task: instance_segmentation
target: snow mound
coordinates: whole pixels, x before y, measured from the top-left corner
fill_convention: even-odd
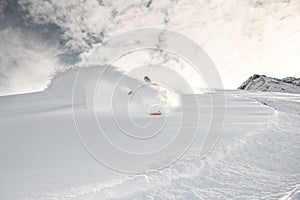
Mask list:
[[[288,93],[300,93],[300,78],[289,77],[282,79],[273,78],[262,75],[255,74],[252,76],[241,85],[238,89],[244,90],[265,91],[277,92]]]
[[[142,81],[143,77],[142,76],[140,81],[127,76],[112,66],[91,66],[87,67],[75,67],[56,73],[46,90],[49,94],[66,101],[74,105],[84,105],[89,109],[100,111],[111,111],[116,110],[119,112],[136,112],[147,113],[159,111],[166,113],[172,109],[180,105],[180,100],[178,95],[168,88],[157,84],[147,84]]]

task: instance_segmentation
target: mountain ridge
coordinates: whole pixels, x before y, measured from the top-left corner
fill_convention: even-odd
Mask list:
[[[238,89],[240,90],[244,90],[265,91],[276,92],[291,93],[295,93],[299,94],[300,92],[300,78],[291,77],[287,77],[282,79],[269,77],[264,75],[254,74],[254,75],[250,77],[244,82],[242,84]]]

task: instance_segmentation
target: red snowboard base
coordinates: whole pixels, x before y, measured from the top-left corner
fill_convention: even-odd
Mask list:
[[[150,113],[150,115],[159,115],[163,114],[159,111],[155,112]]]

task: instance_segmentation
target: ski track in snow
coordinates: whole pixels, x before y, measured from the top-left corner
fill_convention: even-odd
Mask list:
[[[205,126],[209,124],[212,106],[216,107],[218,123],[223,123],[221,115],[222,106],[218,100],[215,105],[209,105],[212,97],[222,97],[223,92],[217,91],[216,93],[195,95],[199,104],[200,120],[200,125],[197,130],[197,137],[193,144],[184,156],[168,167],[158,171],[137,175],[121,173],[106,167],[97,162],[86,152],[79,139],[75,129],[71,101],[71,90],[73,82],[77,76],[79,98],[75,107],[80,108],[78,113],[83,119],[88,112],[93,112],[93,108],[100,109],[103,113],[107,112],[105,104],[101,101],[97,101],[98,105],[91,107],[91,93],[93,85],[101,68],[94,67],[83,70],[81,75],[75,76],[76,70],[69,70],[56,77],[46,91],[28,94],[0,97],[0,155],[2,160],[0,164],[0,199],[42,199],[147,199],[295,199],[299,198],[300,134],[300,95],[290,94],[237,91],[226,91],[226,114],[222,134],[217,144],[208,156],[203,158],[200,149],[205,131]],[[124,76],[117,71],[111,70],[104,80],[105,88],[99,91],[109,103],[109,92],[119,78],[123,76],[124,80],[118,92],[121,97],[128,96],[128,89],[134,88],[141,83]],[[182,95],[182,107],[191,117],[196,110],[191,100],[193,96],[189,95]],[[170,127],[175,125],[179,110],[174,109],[166,116],[170,123]],[[135,97],[132,103],[137,105],[145,103],[143,98]],[[156,96],[156,91],[146,90],[141,95]],[[215,141],[211,135],[205,141],[213,144]],[[192,128],[189,124],[184,124],[183,131]],[[117,104],[123,103],[124,98],[117,98]],[[159,159],[160,163],[165,163],[168,157]],[[87,131],[96,131],[91,127]],[[180,141],[177,148],[182,148]],[[101,119],[106,120],[105,114]],[[165,128],[172,131],[172,127]]]
[[[234,143],[224,147],[221,152],[211,154],[207,159],[201,160],[195,155],[190,155],[178,162],[170,168],[154,174],[145,177],[143,176],[109,189],[106,188],[99,192],[88,196],[87,199],[96,199],[100,197],[106,197],[105,194],[124,195],[119,198],[108,198],[112,199],[217,199],[295,199],[299,198],[299,166],[300,134],[299,118],[292,114],[288,114],[274,111],[274,115],[267,119],[267,127],[262,130],[255,131],[239,139]]]
[[[0,98],[1,119],[0,124],[1,129],[0,154],[2,159],[0,177],[0,193],[2,199],[281,199],[299,199],[300,134],[299,113],[297,113],[300,106],[300,96],[288,94],[233,91],[228,91],[226,95],[226,103],[227,113],[222,137],[210,155],[204,159],[199,159],[199,147],[201,141],[197,140],[190,150],[180,159],[176,163],[165,169],[147,174],[133,175],[119,173],[102,166],[90,157],[80,144],[75,132],[69,104],[62,100],[44,92],[4,97]],[[197,97],[203,108],[209,106],[205,104],[210,95],[204,94]]]

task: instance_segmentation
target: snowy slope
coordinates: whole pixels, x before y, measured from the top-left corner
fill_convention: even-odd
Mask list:
[[[0,98],[0,198],[10,200],[29,199],[171,199],[299,199],[299,187],[300,181],[299,170],[300,130],[299,119],[300,95],[292,94],[265,93],[241,91],[226,91],[226,115],[220,140],[210,154],[206,157],[202,157],[203,146],[209,146],[215,140],[204,139],[205,131],[210,123],[210,110],[215,108],[217,119],[222,124],[222,105],[217,103],[211,106],[211,98],[220,98],[225,93],[221,91],[215,93],[196,95],[200,110],[200,123],[197,129],[188,123],[181,126],[183,133],[180,140],[174,140],[172,144],[181,151],[185,144],[184,140],[190,140],[189,133],[192,128],[197,136],[194,142],[181,158],[171,165],[163,169],[146,173],[137,174],[125,173],[110,168],[100,163],[89,154],[84,147],[76,129],[74,118],[74,108],[76,110],[75,119],[80,118],[81,122],[87,125],[84,134],[95,132],[99,133],[99,129],[92,124],[90,117],[95,116],[93,111],[85,102],[79,102],[73,109],[67,95],[62,97],[56,94],[68,94],[69,86],[73,80],[73,71],[64,73],[57,77],[47,91],[21,95],[6,96]],[[169,112],[168,116],[150,118],[155,122],[167,120],[163,133],[157,137],[154,143],[147,143],[143,140],[136,141],[123,135],[121,129],[115,129],[116,122],[100,111],[98,117],[100,122],[105,122],[107,130],[114,130],[107,135],[118,145],[131,151],[156,150],[174,134],[174,127],[180,126],[178,120],[181,116],[179,110],[175,109]],[[173,155],[171,151],[159,157],[153,157],[145,163],[128,162],[129,158],[114,154],[107,155],[124,164],[120,167],[135,169],[139,166],[144,169],[169,162]],[[191,122],[195,116],[195,108],[192,95],[183,95],[181,107],[184,113],[184,120]],[[120,124],[125,129],[131,130],[132,122],[122,115],[117,115]],[[138,116],[132,120],[148,121],[148,116]],[[111,153],[110,148],[98,147],[105,153]],[[134,132],[139,136],[147,133],[146,129],[140,132]],[[85,85],[87,79],[81,79],[80,86]],[[112,86],[113,78],[109,78],[112,82],[106,82],[106,86]],[[95,72],[93,68],[87,74],[91,75]],[[117,78],[120,73],[112,72]]]
[[[264,75],[258,75],[256,74],[252,76],[241,85],[238,89],[245,90],[266,91],[276,92],[289,93],[300,93],[300,78],[289,77],[282,79],[280,79],[268,77]]]

